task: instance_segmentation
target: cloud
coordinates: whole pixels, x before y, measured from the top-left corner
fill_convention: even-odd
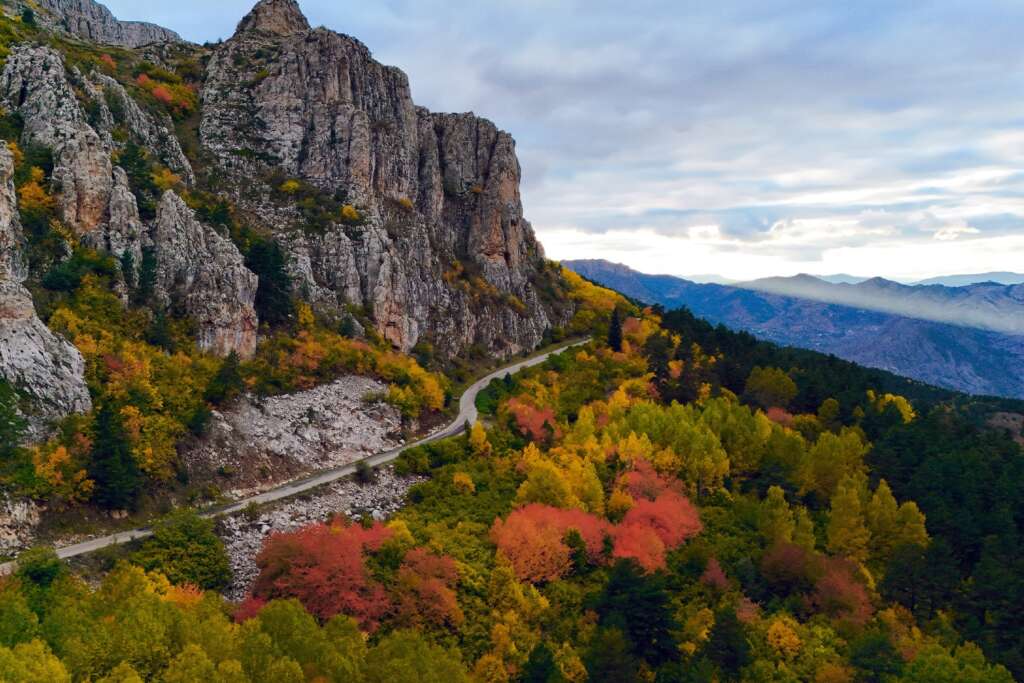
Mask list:
[[[1022,268],[1021,243],[1002,239],[1024,231],[1024,53],[1018,47],[1024,4],[1001,1],[978,3],[937,0],[922,4],[869,0],[853,3],[796,3],[786,0],[713,3],[643,0],[626,5],[608,0],[496,0],[488,3],[394,0],[358,4],[299,0],[311,21],[360,37],[380,60],[406,70],[417,102],[436,110],[474,111],[493,120],[516,136],[524,174],[524,200],[529,217],[552,256],[571,257],[570,247],[634,265],[662,263],[682,268],[696,252],[725,272],[743,268],[785,274],[816,259],[824,269],[854,271],[834,260],[840,256],[869,269],[862,272],[896,277],[909,260],[889,257],[949,245],[959,250],[960,270]],[[109,7],[121,17],[158,21],[199,42],[229,35],[252,1],[149,3],[112,0]],[[947,250],[935,262],[915,260],[913,267],[945,268]]]

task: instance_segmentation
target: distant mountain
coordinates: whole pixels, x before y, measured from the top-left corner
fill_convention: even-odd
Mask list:
[[[695,283],[671,276],[642,274],[623,265],[599,261],[563,261],[565,266],[594,281],[642,301],[672,308],[683,306],[711,322],[746,331],[773,342],[825,352],[852,361],[937,385],[970,393],[1024,398],[1024,337],[812,300],[737,287]]]
[[[835,284],[858,284],[869,279],[870,278],[841,273],[832,275],[816,276],[818,279]]]
[[[942,285],[948,287],[962,287],[982,283],[995,283],[1005,285],[1015,285],[1024,283],[1024,274],[1000,271],[975,274],[965,274],[935,277],[913,283],[915,285]]]
[[[856,284],[834,284],[809,275],[799,275],[794,277],[778,277],[737,284],[741,288],[785,296],[789,296],[889,313],[897,315],[1018,335],[1024,334],[1024,284],[1009,285],[987,282],[958,287],[938,285],[923,285],[911,286],[876,277]]]

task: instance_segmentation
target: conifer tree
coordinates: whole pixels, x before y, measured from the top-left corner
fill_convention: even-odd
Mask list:
[[[292,299],[292,284],[286,269],[284,254],[276,241],[256,242],[249,251],[246,260],[246,266],[256,274],[259,279],[255,302],[255,308],[260,320],[273,327],[285,324],[291,319],[294,313],[294,307]]]
[[[101,405],[95,419],[93,430],[93,442],[89,467],[89,474],[96,484],[94,499],[98,504],[109,509],[123,509],[132,507],[136,502],[142,482],[142,477],[136,462],[131,452],[127,434],[120,414],[116,407],[108,401]]]
[[[890,557],[896,541],[895,534],[897,525],[898,505],[886,480],[882,479],[866,507],[865,514],[867,526],[871,536],[870,549],[873,559],[885,560]]]
[[[613,311],[609,327],[608,336],[608,345],[614,352],[621,352],[623,340],[622,335],[622,323],[618,307],[616,307]]]
[[[7,459],[13,454],[22,438],[26,424],[18,411],[18,395],[9,382],[0,377],[0,458]]]

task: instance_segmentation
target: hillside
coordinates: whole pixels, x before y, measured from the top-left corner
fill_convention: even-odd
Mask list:
[[[671,308],[684,306],[707,320],[751,333],[780,344],[812,349],[936,385],[970,393],[1024,398],[1024,337],[900,316],[821,301],[735,287],[696,284],[676,277],[641,274],[624,266],[600,261],[569,261],[564,264],[588,278],[640,300]]]

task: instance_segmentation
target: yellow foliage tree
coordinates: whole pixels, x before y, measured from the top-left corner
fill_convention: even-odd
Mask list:
[[[780,656],[787,659],[792,659],[798,655],[802,647],[802,642],[796,630],[794,621],[784,615],[773,619],[766,632],[766,640],[770,647]]]

